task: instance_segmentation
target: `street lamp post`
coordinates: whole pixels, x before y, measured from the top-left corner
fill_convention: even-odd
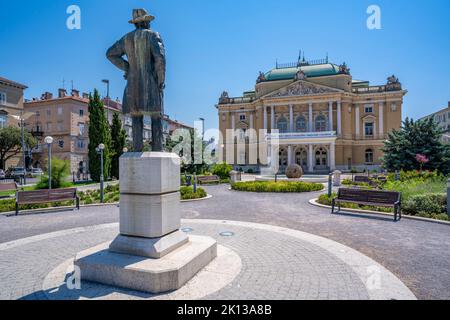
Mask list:
[[[48,176],[49,182],[48,180],[49,190],[53,189],[52,188],[52,166],[51,162],[52,152],[52,144],[54,141],[53,137],[49,136],[47,136],[44,140],[48,147]]]
[[[21,136],[22,151],[23,157],[24,176],[23,177],[23,185],[26,185],[26,175],[27,171],[26,164],[26,151],[24,133],[24,129],[25,123],[24,125],[24,120],[23,113],[20,118]]]
[[[101,165],[100,184],[100,202],[103,203],[104,203],[104,156],[103,158],[105,146],[104,144],[100,144],[97,149],[97,150],[100,154],[101,160]]]

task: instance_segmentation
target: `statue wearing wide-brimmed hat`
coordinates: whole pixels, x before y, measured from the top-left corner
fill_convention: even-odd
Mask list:
[[[123,102],[123,113],[131,115],[133,123],[133,151],[138,152],[143,151],[143,118],[146,114],[152,117],[152,151],[163,151],[163,135],[162,124],[164,111],[163,104],[163,94],[165,83],[165,71],[166,67],[165,50],[160,34],[150,29],[150,22],[156,18],[151,15],[144,9],[133,9],[133,19],[128,22],[134,24],[136,29],[125,36],[114,44],[107,52],[108,59],[116,66],[125,72],[125,78],[128,82],[125,90]],[[123,59],[125,55],[128,59]]]

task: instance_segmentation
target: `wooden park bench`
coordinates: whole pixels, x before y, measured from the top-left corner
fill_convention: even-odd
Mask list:
[[[212,176],[200,176],[197,178],[199,183],[200,184],[217,183],[219,184],[220,182],[220,177],[219,177],[215,175],[210,175]]]
[[[0,185],[0,192],[7,191],[11,191],[12,193],[17,191],[18,187],[16,183],[14,182],[1,182]],[[0,198],[2,198],[1,195]]]
[[[337,198],[333,199],[332,204],[332,214],[336,213],[335,212],[335,207],[337,203],[338,207],[338,212],[340,212],[342,202],[349,203],[353,203],[361,205],[368,205],[384,207],[390,207],[394,208],[394,221],[400,220],[402,216],[401,209],[401,193],[397,192],[372,190],[362,189],[344,188],[340,188],[338,192]]]
[[[77,194],[77,188],[67,188],[65,189],[44,190],[28,191],[21,191],[17,192],[16,201],[16,216],[19,212],[19,206],[29,204],[40,204],[58,202],[71,201],[75,201],[75,207],[80,211],[80,200]]]

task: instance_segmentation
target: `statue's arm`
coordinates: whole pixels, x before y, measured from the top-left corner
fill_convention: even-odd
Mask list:
[[[165,80],[166,64],[165,49],[162,39],[159,34],[160,33],[155,33],[154,38],[152,42],[152,51],[155,63],[155,69],[157,73],[158,79],[158,84],[161,89],[163,89],[164,88]]]
[[[126,54],[125,49],[125,42],[123,37],[122,39],[118,41],[110,48],[108,50],[106,54],[108,59],[117,67],[122,70],[124,70],[126,75],[129,69],[129,62],[122,57]]]

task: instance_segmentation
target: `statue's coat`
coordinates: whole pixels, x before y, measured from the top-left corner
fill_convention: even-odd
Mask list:
[[[139,28],[126,35],[112,46],[107,52],[108,59],[116,66],[125,72],[125,76],[128,81],[123,100],[123,113],[132,115],[143,114],[161,115],[164,114],[163,105],[163,92],[165,80],[165,70],[166,66],[165,49],[160,34],[149,29],[141,29]],[[123,58],[126,54],[127,60]]]

